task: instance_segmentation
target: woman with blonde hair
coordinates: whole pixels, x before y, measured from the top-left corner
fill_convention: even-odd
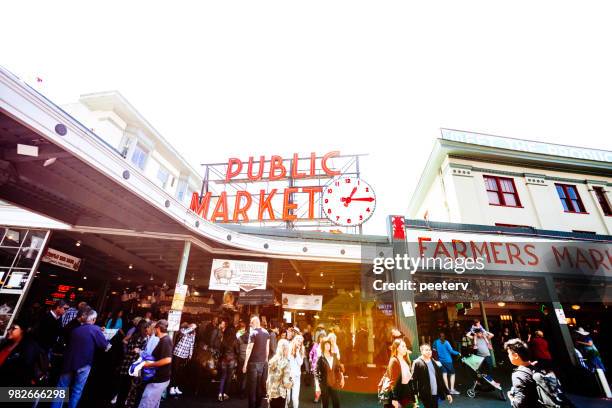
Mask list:
[[[322,354],[322,344],[326,337],[325,332],[319,331],[318,330],[315,340],[316,341],[312,347],[310,353],[310,363],[311,371],[314,377],[315,389],[315,395],[314,404],[318,403],[320,398],[321,392],[320,386],[316,374],[316,369],[319,358]]]
[[[290,343],[286,340],[282,339],[277,343],[276,353],[268,363],[268,375],[266,385],[270,408],[284,408],[286,405],[286,400],[288,396],[288,390],[292,388],[290,363],[289,361]]]
[[[388,390],[390,397],[389,399],[390,403],[385,404],[385,408],[401,408],[414,407],[415,403],[415,397],[408,383],[412,380],[411,363],[407,347],[405,342],[400,338],[396,338],[391,345],[391,355],[387,369],[387,375],[390,380]]]
[[[301,380],[301,369],[305,356],[304,338],[300,335],[296,335],[291,342],[291,347],[289,355],[291,378],[293,385],[291,391],[291,397],[293,408],[299,408],[299,400]]]

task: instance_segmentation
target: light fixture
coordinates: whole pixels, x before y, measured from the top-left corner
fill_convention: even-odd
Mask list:
[[[575,304],[571,306],[572,309],[577,311],[578,310],[582,309],[581,308],[581,306],[576,304]]]
[[[152,281],[154,280],[154,278],[152,274],[151,275],[149,280]]]
[[[85,290],[81,287],[80,287],[76,290],[81,291]]]
[[[214,298],[213,300],[213,296],[212,293],[206,303],[209,305],[214,305],[215,303]]]
[[[117,278],[117,280],[120,280],[118,281],[122,280],[122,278],[120,274]]]
[[[130,263],[128,267],[130,270],[133,269],[133,265],[131,264]]]
[[[75,246],[80,247],[82,242],[79,240],[77,240],[75,244]]]
[[[87,280],[87,276],[85,275],[83,275],[83,280]]]
[[[194,291],[193,294],[194,296],[198,296],[199,294],[199,292],[198,291]]]
[[[320,274],[320,277],[323,277],[324,275],[324,274],[322,271]]]
[[[192,281],[196,280],[195,279],[194,275],[192,275],[190,280]]]
[[[306,289],[306,285],[303,285],[302,289],[305,290]]]
[[[284,273],[281,274],[281,280],[280,278],[279,282],[281,285],[283,283]]]
[[[506,303],[504,302],[499,302],[496,304],[500,307],[505,307],[506,305]]]
[[[43,166],[43,167],[47,167],[55,163],[57,159],[55,156],[44,161]]]
[[[296,272],[296,276],[300,276],[300,273],[298,272]]]
[[[315,314],[314,317],[314,319],[318,319],[316,320],[320,319],[320,316],[317,314]]]

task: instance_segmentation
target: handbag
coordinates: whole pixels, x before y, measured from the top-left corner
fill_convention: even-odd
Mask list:
[[[377,394],[379,402],[383,405],[391,403],[392,393],[393,389],[392,384],[388,371],[388,367],[387,367],[377,386]]]

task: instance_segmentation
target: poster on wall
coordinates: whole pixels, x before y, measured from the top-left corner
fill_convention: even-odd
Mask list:
[[[267,274],[268,262],[258,262],[237,260],[213,259],[209,283],[209,290],[236,291],[243,290],[247,292],[257,289],[266,289]]]
[[[81,259],[62,252],[48,247],[42,258],[42,262],[50,263],[61,267],[75,271],[79,270],[81,263]]]
[[[284,309],[305,310],[320,311],[322,310],[323,296],[321,295],[308,295],[288,294],[282,293],[282,306]]]
[[[177,310],[170,310],[168,313],[168,331],[176,332],[179,330],[180,326],[182,312]]]
[[[175,288],[174,294],[171,307],[172,310],[183,310],[184,305],[187,294],[188,285],[177,284]]]

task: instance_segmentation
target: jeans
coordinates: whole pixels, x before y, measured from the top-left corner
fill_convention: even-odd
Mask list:
[[[492,362],[492,358],[489,354],[489,356],[485,356],[485,358],[483,364],[486,368],[486,370],[485,370],[487,374],[492,374],[493,365]]]
[[[266,393],[266,386],[268,362],[257,362],[255,363],[248,363],[247,368],[247,379],[248,401],[248,408],[261,408],[263,398]]]
[[[424,407],[425,408],[438,408],[438,397],[437,395],[433,395],[430,400],[422,399],[421,401]]]
[[[172,362],[171,379],[170,386],[173,387],[184,386],[185,368],[188,362],[188,359],[183,358],[172,355]]]
[[[143,393],[139,406],[139,408],[158,408],[160,404],[161,398],[164,391],[169,385],[170,381],[168,381],[161,383],[151,383],[147,384]]]
[[[321,385],[321,396],[322,408],[329,408],[329,401],[331,398],[332,402],[333,408],[339,408],[340,406],[337,390],[333,388],[326,385]]]
[[[68,406],[70,408],[76,408],[80,399],[91,369],[91,365],[87,365],[77,370],[61,374],[57,387],[69,387],[70,394]],[[64,405],[62,401],[56,401],[51,404],[51,408],[60,408]]]
[[[290,393],[291,391],[291,399],[293,406],[293,408],[298,408],[299,406],[299,402],[300,390],[301,382],[299,376],[296,380],[292,377],[293,384]]]
[[[274,398],[270,399],[269,403],[269,407],[272,408],[285,408],[286,400],[287,399],[280,397],[276,397],[278,398]]]
[[[230,384],[233,377],[236,366],[236,360],[228,361],[223,360],[221,363],[221,377],[220,381],[219,394],[226,394],[229,389]]]

